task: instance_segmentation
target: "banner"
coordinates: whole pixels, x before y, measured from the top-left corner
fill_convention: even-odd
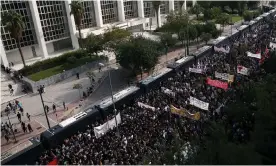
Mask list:
[[[229,74],[227,73],[220,73],[215,71],[215,77],[220,79],[228,81],[229,79]]]
[[[189,68],[189,72],[197,73],[201,74],[202,73],[202,69],[198,68]]]
[[[259,53],[254,54],[248,51],[247,54],[247,56],[255,58],[261,59],[261,54]]]
[[[223,48],[225,47],[218,47],[214,46],[214,51],[217,52],[229,53],[230,51],[230,49],[227,45],[227,49]]]
[[[270,49],[266,48],[265,53],[262,55],[260,61],[259,59],[259,64],[263,64],[266,58],[269,58],[269,50]]]
[[[199,120],[200,118],[200,114],[201,113],[197,112],[194,114],[191,113],[185,109],[179,109],[175,107],[172,105],[170,106],[171,110],[171,113],[176,114],[180,116],[186,117],[194,120]]]
[[[175,92],[174,92],[171,90],[164,87],[161,87],[162,92],[164,93],[172,96],[175,97]]]
[[[146,104],[139,102],[138,101],[138,106],[141,108],[145,108],[150,109],[154,111],[155,111],[155,107],[150,106]]]
[[[207,83],[208,84],[212,86],[220,88],[226,90],[228,89],[228,83],[227,82],[223,82],[218,80],[213,80],[209,78],[208,77],[206,81]]]
[[[237,73],[244,75],[248,75],[249,73],[249,69],[243,66],[239,65],[237,67]]]
[[[209,103],[204,102],[195,98],[190,96],[190,104],[195,106],[199,108],[204,110],[208,110],[209,104]]]
[[[115,117],[103,124],[97,127],[94,127],[94,133],[96,138],[98,138],[102,136],[110,130],[111,130],[116,127],[116,120],[117,118],[117,124],[119,125],[121,122],[121,117],[119,112],[116,116],[116,119],[115,118]]]
[[[274,43],[270,42],[270,48],[276,48],[276,43]]]

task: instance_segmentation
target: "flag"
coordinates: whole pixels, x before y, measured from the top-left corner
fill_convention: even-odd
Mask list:
[[[182,109],[177,108],[172,105],[171,106],[171,113],[176,114],[180,116],[186,117],[194,120],[199,120],[200,118],[200,114],[201,113],[197,112],[194,114],[191,113],[185,109],[182,108]]]
[[[221,88],[225,90],[229,89],[228,88],[228,83],[227,82],[223,82],[218,80],[213,80],[209,78],[208,77],[206,81],[207,83],[208,84],[215,87]]]

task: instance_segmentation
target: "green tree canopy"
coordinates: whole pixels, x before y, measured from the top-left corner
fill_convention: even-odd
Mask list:
[[[7,12],[4,12],[2,16],[2,24],[6,27],[4,28],[10,32],[10,36],[16,41],[18,49],[19,49],[20,54],[24,67],[26,67],[26,66],[22,50],[21,49],[21,45],[22,33],[24,29],[25,25],[25,24],[23,21],[23,16],[16,12],[12,10],[11,10]]]
[[[201,35],[201,39],[206,42],[204,43],[207,44],[207,43],[212,37],[213,36],[209,33],[204,33]]]
[[[192,10],[190,10],[192,14],[195,14],[198,19],[199,14],[203,11],[203,8],[197,3],[190,9]]]
[[[220,26],[221,24],[224,30],[224,26],[230,23],[230,19],[231,19],[230,15],[226,13],[223,13],[221,14],[217,17],[216,22],[220,24]]]
[[[91,35],[88,35],[86,39],[84,41],[84,45],[86,49],[86,50],[89,54],[91,57],[93,53],[94,54],[98,55],[99,52],[103,51],[104,47],[104,43],[103,36],[101,35],[97,35],[97,36],[93,34],[89,34]]]
[[[105,33],[103,34],[103,38],[105,45],[105,47],[109,50],[113,51],[118,44],[126,40],[127,40],[127,38],[132,34],[129,31],[115,27],[107,29]]]
[[[79,33],[80,43],[81,48],[82,46],[82,42],[81,27],[83,15],[84,11],[82,1],[72,1],[70,5],[71,6],[71,10],[70,14],[74,16],[74,19],[78,29]]]
[[[131,37],[126,41],[119,44],[115,51],[116,55],[117,62],[123,67],[130,70],[135,74],[141,74],[146,71],[147,72],[154,68],[155,66],[158,62],[158,57],[160,54],[159,50],[160,50],[159,44],[154,41],[139,36],[137,37]]]

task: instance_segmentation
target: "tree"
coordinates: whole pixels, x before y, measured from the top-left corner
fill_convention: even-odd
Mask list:
[[[260,3],[260,1],[247,1],[247,4],[248,8],[253,9],[257,8]]]
[[[221,8],[219,7],[215,7],[211,8],[211,17],[214,19],[220,16],[222,12]]]
[[[83,88],[82,84],[74,84],[73,87],[73,89],[78,89],[79,93],[80,99],[82,99],[81,92],[82,87]]]
[[[172,34],[168,33],[164,33],[160,36],[160,40],[163,46],[171,47],[175,46],[176,42],[177,42],[175,38],[172,37]]]
[[[105,47],[107,50],[114,51],[114,50],[118,44],[119,44],[127,39],[131,34],[130,32],[124,29],[121,29],[116,27],[112,27],[112,28],[107,29],[105,33],[103,35],[103,40],[105,44]]]
[[[209,33],[204,33],[201,35],[201,39],[206,42],[204,43],[207,44],[207,43],[212,37],[213,36]]]
[[[85,41],[84,45],[86,49],[87,52],[89,53],[90,57],[94,54],[98,55],[99,52],[103,51],[104,47],[104,43],[103,36],[101,35],[97,35],[97,36],[93,34],[89,34],[91,35],[88,35],[86,39],[83,41]]]
[[[116,51],[116,59],[119,64],[123,67],[130,70],[135,74],[141,74],[141,78],[144,71],[148,72],[152,69],[154,68],[158,61],[158,57],[160,54],[158,45],[156,42],[149,39],[144,38],[141,36],[137,36],[139,37],[131,37],[126,41],[120,44],[116,48],[115,53]]]
[[[174,33],[179,34],[180,30],[184,27],[188,25],[189,17],[188,13],[186,12],[170,12],[170,13],[166,18],[167,22],[161,27],[164,31]]]
[[[206,9],[203,11],[204,17],[205,22],[206,22],[211,19],[212,19],[211,10],[212,9]]]
[[[216,22],[220,24],[221,25],[222,25],[224,31],[224,27],[225,25],[230,23],[230,15],[226,13],[221,13],[223,14],[220,14],[217,18]]]
[[[74,19],[78,29],[79,33],[80,45],[82,49],[82,42],[81,27],[83,15],[84,11],[83,6],[81,1],[72,1],[70,5],[71,6],[71,10],[70,14],[74,16]]]
[[[11,38],[13,38],[16,42],[18,47],[22,62],[24,66],[25,68],[26,66],[23,54],[21,47],[22,32],[23,32],[25,25],[23,21],[23,19],[22,15],[21,15],[16,12],[12,10],[3,13],[2,18],[2,22],[5,27],[10,33]]]
[[[157,18],[156,17],[157,21],[157,27],[159,27],[159,22],[162,20],[159,20],[159,14],[161,13],[158,12],[160,8],[161,2],[162,1],[152,1],[153,7],[155,11],[156,16]]]
[[[197,2],[191,9],[191,13],[194,14],[196,14],[197,20],[199,15],[203,10],[203,9]]]
[[[194,26],[195,26],[197,33],[196,33],[197,47],[198,49],[199,39],[200,37],[203,32],[203,25],[199,24],[195,24]]]
[[[272,6],[275,6],[276,4],[276,2],[275,1],[271,1],[268,3]]]
[[[243,13],[243,19],[246,21],[251,21],[253,18],[253,13],[247,10]]]
[[[94,81],[93,81],[95,78],[95,73],[92,71],[88,71],[86,74],[90,81],[91,85],[93,85]]]

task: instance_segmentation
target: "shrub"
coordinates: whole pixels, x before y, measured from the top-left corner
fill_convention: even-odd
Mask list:
[[[247,10],[247,12],[246,10],[243,14],[243,17],[245,21],[251,21],[253,18],[253,13]]]
[[[229,14],[233,13],[232,12],[231,8],[229,6],[225,6],[224,9],[225,12]]]
[[[72,56],[71,56],[67,58],[67,62],[71,64],[74,64],[76,61],[77,60],[76,57]]]
[[[234,9],[233,12],[233,14],[238,14],[240,12],[236,9]]]
[[[37,62],[20,70],[20,73],[25,76],[38,72],[44,70],[57,66],[61,65],[65,63],[69,57],[74,57],[78,59],[82,57],[83,57],[87,56],[87,52],[86,54],[84,50],[75,50],[77,51],[73,51],[65,53],[62,55],[61,56],[52,58]]]

